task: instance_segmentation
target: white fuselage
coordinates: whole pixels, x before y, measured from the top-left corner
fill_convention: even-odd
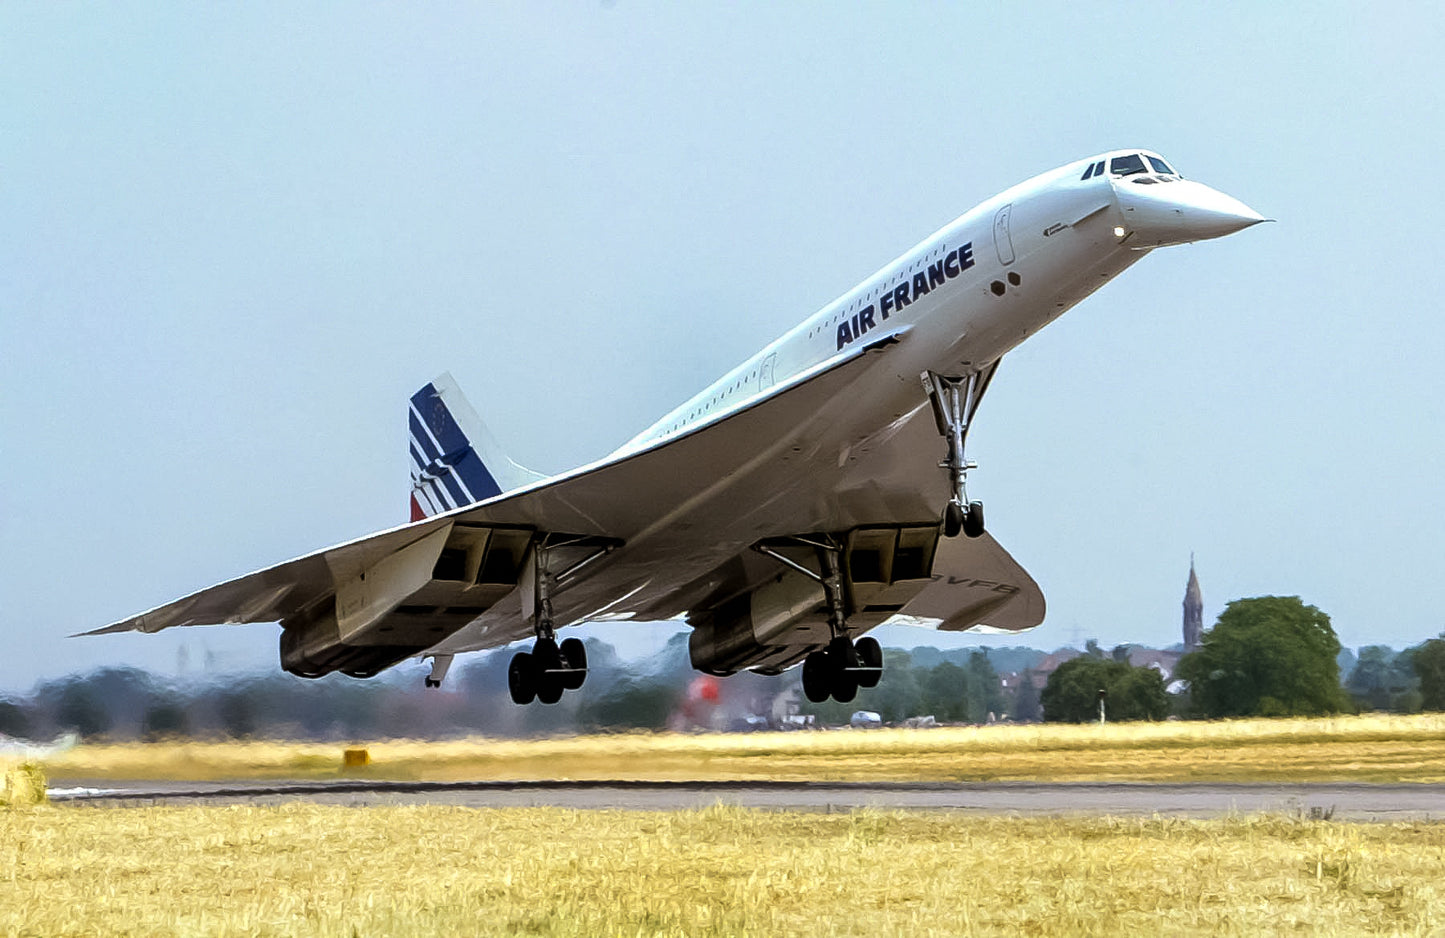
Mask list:
[[[1116,200],[1113,181],[1104,173],[1082,182],[1079,174],[1095,160],[1082,160],[1028,180],[984,202],[937,231],[749,358],[621,447],[614,456],[638,450],[714,420],[838,354],[851,343],[907,329],[910,338],[891,371],[913,378],[925,370],[962,375],[991,363],[1141,258],[1148,248],[1113,233],[1125,220]],[[909,380],[906,396],[922,402],[918,381]]]

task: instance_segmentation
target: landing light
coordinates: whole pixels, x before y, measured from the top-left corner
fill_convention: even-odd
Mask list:
[[[1125,237],[1126,233],[1126,229],[1122,226],[1116,226],[1113,230],[1114,235],[1119,238]]]

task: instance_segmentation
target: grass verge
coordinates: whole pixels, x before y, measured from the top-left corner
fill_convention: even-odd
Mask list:
[[[1445,713],[1409,716],[1370,715],[1333,718],[1081,725],[1008,725],[912,730],[769,733],[734,735],[623,734],[520,741],[479,739],[438,742],[397,740],[366,743],[372,764],[346,773],[366,777],[425,780],[540,779],[935,781],[1272,781],[1445,782]],[[188,780],[335,778],[342,773],[342,745],[250,741],[84,745],[44,761],[43,769],[53,779],[155,779]]]
[[[437,806],[356,808],[296,804],[279,807],[38,808],[0,812],[0,933],[60,935],[130,934],[287,935],[729,935],[1278,934],[1433,934],[1445,927],[1445,826],[1437,824],[1364,825],[1255,816],[1216,820],[1020,819],[867,812],[833,815],[764,812],[722,807],[671,813],[540,809],[475,810]]]

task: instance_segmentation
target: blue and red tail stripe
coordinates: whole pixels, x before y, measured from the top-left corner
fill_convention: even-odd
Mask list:
[[[501,494],[500,487],[451,413],[433,384],[429,383],[412,396],[409,411],[410,452],[413,464],[412,474],[414,482],[410,511],[414,520]]]

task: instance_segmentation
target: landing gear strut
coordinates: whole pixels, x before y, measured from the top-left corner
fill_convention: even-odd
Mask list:
[[[440,688],[442,683],[446,676],[452,663],[454,656],[450,654],[433,655],[431,669],[429,674],[425,679],[425,686],[430,689]]]
[[[612,550],[617,545],[612,542],[595,544],[583,539],[564,540],[552,543],[545,536],[533,547],[533,556],[523,577],[523,588],[531,581],[531,616],[536,637],[531,651],[515,653],[508,667],[508,687],[512,701],[523,706],[535,699],[545,704],[556,704],[566,690],[579,690],[587,677],[587,661],[585,644],[574,636],[558,643],[555,633],[552,598],[557,589],[581,569]],[[596,547],[592,553],[558,573],[553,573],[550,567],[552,551],[565,547]]]
[[[805,696],[814,703],[821,703],[830,697],[841,702],[851,702],[859,689],[876,687],[882,676],[882,650],[876,639],[864,636],[855,643],[848,636],[846,621],[846,604],[839,562],[841,548],[830,538],[817,539],[797,537],[789,539],[794,543],[813,547],[818,554],[822,575],[786,556],[767,543],[756,545],[757,550],[823,585],[828,608],[830,641],[823,650],[811,652],[803,661],[802,682]]]
[[[939,465],[949,472],[950,498],[943,512],[942,525],[944,536],[954,538],[961,532],[973,539],[985,533],[982,501],[968,501],[966,490],[966,474],[977,465],[964,455],[967,431],[980,398],[996,367],[996,362],[982,372],[974,372],[962,377],[947,376],[928,371],[922,376],[939,431],[947,445],[946,455]]]

